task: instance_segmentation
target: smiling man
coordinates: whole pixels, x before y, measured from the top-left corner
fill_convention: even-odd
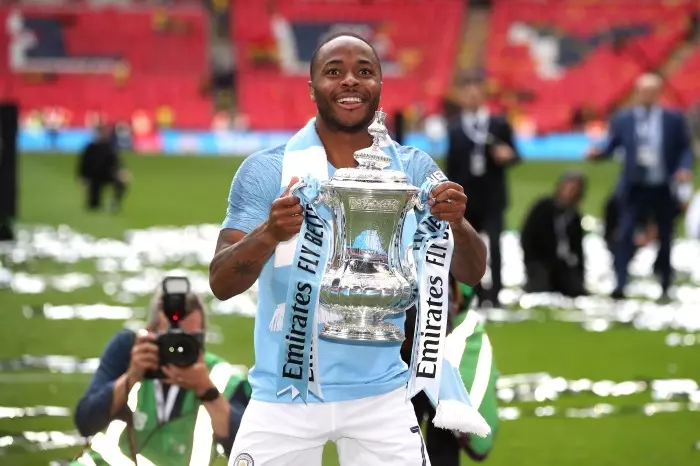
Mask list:
[[[225,300],[244,292],[258,280],[259,298],[255,326],[255,365],[249,373],[252,395],[233,448],[230,464],[234,466],[321,465],[323,446],[329,441],[336,442],[341,465],[425,465],[429,463],[414,411],[406,396],[409,371],[400,354],[400,344],[350,343],[319,340],[313,354],[319,354],[308,382],[320,380],[316,392],[310,390],[305,400],[292,390],[278,390],[280,376],[293,376],[292,363],[299,359],[298,349],[308,342],[275,329],[276,311],[287,304],[294,250],[294,242],[305,218],[310,221],[298,197],[288,191],[300,176],[311,174],[322,178],[332,176],[336,169],[356,166],[354,152],[373,144],[367,130],[378,108],[381,92],[381,66],[374,50],[364,39],[352,34],[339,34],[326,39],[314,53],[310,69],[310,96],[317,106],[317,115],[285,145],[253,154],[244,161],[233,179],[227,212],[210,267],[210,286],[216,297]],[[414,148],[394,144],[393,166],[403,170],[413,185],[420,186],[429,178],[442,181],[432,190],[431,213],[435,218],[449,222],[453,231],[455,252],[449,267],[461,282],[476,285],[485,271],[486,247],[464,218],[467,199],[461,186],[446,180],[430,156]],[[308,312],[310,300],[306,290],[298,289],[293,307],[295,322],[303,328],[308,324],[296,312]],[[290,150],[298,141],[308,141],[310,149]],[[405,316],[386,320],[403,328]],[[280,367],[279,354],[285,355],[287,363]],[[410,245],[413,230],[404,234]]]

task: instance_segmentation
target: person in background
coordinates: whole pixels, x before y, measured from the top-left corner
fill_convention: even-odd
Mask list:
[[[696,157],[700,156],[700,102],[696,102],[695,104],[690,107],[687,113],[686,117],[688,122],[689,132],[691,140],[691,145],[694,153]]]
[[[538,292],[558,292],[564,295],[573,297],[587,294],[584,283],[583,229],[581,223],[582,218],[578,208],[585,192],[586,181],[583,174],[576,172],[567,172],[560,179],[553,194],[539,199],[531,208],[526,217],[521,233],[521,241],[527,278],[524,290],[529,293]]]
[[[496,386],[498,371],[490,341],[484,327],[483,318],[472,308],[475,288],[458,282],[450,274],[450,313],[448,319],[448,335],[445,345],[445,356],[460,361],[456,365],[468,390],[472,402],[492,429],[487,437],[457,434],[447,430],[435,427],[432,422],[436,412],[423,391],[412,400],[419,424],[425,422],[426,440],[426,448],[431,464],[437,466],[460,466],[460,453],[464,452],[474,461],[484,461],[493,449],[499,426],[497,393]],[[414,334],[414,327],[416,308],[412,307],[407,313],[406,337],[401,350],[402,357],[406,363],[410,363]]]
[[[490,113],[485,104],[483,84],[479,79],[469,79],[462,86],[463,111],[448,122],[448,146],[446,166],[446,174],[449,179],[463,186],[468,197],[470,208],[466,211],[467,219],[478,232],[485,233],[488,238],[489,252],[489,262],[491,273],[491,288],[486,290],[483,281],[477,290],[479,301],[496,307],[500,305],[498,296],[502,286],[501,275],[501,256],[500,239],[504,226],[504,216],[508,203],[508,195],[506,169],[519,161],[520,157],[515,146],[512,127],[504,117]]]
[[[698,190],[693,195],[686,211],[685,220],[685,225],[686,237],[694,239],[700,239],[700,190]]]
[[[604,237],[607,246],[613,257],[620,241],[620,233],[619,222],[621,214],[620,211],[620,204],[616,192],[613,192],[608,198],[605,204],[604,213]],[[649,245],[658,239],[658,228],[652,216],[647,215],[640,218],[634,236],[634,245],[635,249]]]
[[[102,206],[102,195],[105,187],[112,185],[114,189],[114,196],[110,210],[119,211],[126,188],[126,183],[124,177],[125,172],[122,168],[118,151],[114,145],[113,134],[108,125],[101,123],[96,128],[96,137],[83,151],[78,159],[77,174],[85,189],[86,195],[86,206],[88,210],[99,210]]]
[[[610,123],[607,140],[602,145],[591,148],[586,155],[589,160],[598,160],[611,157],[617,149],[624,149],[623,165],[619,182],[620,222],[620,239],[616,249],[615,264],[617,283],[612,295],[613,299],[623,299],[628,277],[628,265],[635,249],[634,236],[640,218],[651,213],[655,219],[658,227],[659,245],[658,265],[662,291],[659,302],[669,302],[668,291],[672,280],[671,253],[674,219],[679,211],[675,192],[679,185],[688,186],[692,179],[693,157],[687,122],[683,114],[659,105],[658,101],[663,81],[655,74],[644,74],[636,81],[636,93],[637,105],[614,116]]]
[[[190,367],[164,366],[161,369],[166,378],[148,378],[146,372],[159,370],[158,348],[154,341],[155,333],[168,330],[169,322],[163,310],[163,293],[158,291],[151,306],[149,328],[136,334],[126,329],[117,333],[108,344],[100,360],[99,366],[86,392],[79,401],[75,413],[75,423],[81,435],[92,438],[90,447],[70,465],[99,466],[113,464],[127,464],[136,457],[139,464],[149,464],[181,466],[192,464],[209,465],[216,452],[214,442],[222,447],[225,454],[229,454],[251,392],[246,373],[206,350],[201,350],[199,360]],[[199,296],[191,292],[186,295],[186,317],[181,320],[179,328],[192,335],[204,332],[206,328],[205,307]]]

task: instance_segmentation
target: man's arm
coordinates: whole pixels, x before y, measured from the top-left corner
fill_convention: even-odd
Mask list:
[[[231,407],[228,402],[223,396],[219,395],[217,398],[209,402],[203,402],[202,404],[209,414],[211,420],[212,428],[215,438],[220,439],[227,439],[230,434],[230,413]],[[198,393],[200,397],[203,393]]]
[[[551,260],[555,257],[555,247],[550,240],[550,235],[546,235],[546,226],[551,224],[551,214],[549,204],[546,198],[541,198],[533,204],[527,214],[521,230],[521,246],[526,259]]]
[[[76,174],[78,178],[82,180],[87,179],[90,175],[88,168],[89,162],[91,155],[93,145],[89,143],[81,152],[78,158],[78,162],[76,168]]]
[[[612,118],[609,125],[606,141],[601,146],[592,148],[585,157],[596,160],[611,158],[614,152],[622,143],[621,129],[620,128],[622,115],[619,115]]]
[[[266,229],[266,222],[247,234],[241,230],[224,229],[220,232],[217,242],[215,255],[210,264],[210,286],[214,295],[220,300],[225,300],[242,293],[249,289],[257,279],[265,263],[273,253],[278,243]]]
[[[225,456],[229,456],[245,410],[248,404],[250,397],[250,386],[246,380],[239,383],[235,390],[227,401],[228,409],[228,427],[224,435],[218,435],[216,429],[214,429],[216,441],[223,447]],[[209,407],[207,405],[207,410],[211,412]],[[214,423],[214,417],[212,417],[212,423]]]
[[[431,213],[435,218],[449,222],[453,232],[454,248],[450,271],[457,281],[473,286],[477,285],[485,274],[486,266],[486,245],[476,231],[464,218],[467,200],[463,187],[454,182],[444,181],[434,188],[430,196],[436,199],[427,202],[431,209]],[[411,158],[413,180],[424,180],[439,173],[439,176],[446,178],[429,155],[421,151],[416,151]]]
[[[504,116],[502,120],[503,130],[503,134],[502,139],[505,144],[509,146],[512,150],[512,157],[508,160],[507,165],[513,165],[521,162],[521,157],[517,148],[516,145],[513,128],[508,120]]]
[[[683,170],[688,172],[692,172],[694,161],[694,157],[688,124],[683,114],[679,114],[679,142],[681,153],[681,157],[679,165],[679,170]],[[691,177],[691,173],[688,173],[687,177]],[[690,181],[686,179],[681,181]]]
[[[575,234],[573,238],[574,242],[572,250],[576,255],[578,260],[577,267],[579,271],[583,274],[585,273],[585,256],[583,248],[583,242],[585,234],[582,224],[582,218],[580,214],[577,214],[575,218]]]
[[[476,286],[484,276],[486,269],[487,248],[481,237],[465,218],[463,218],[455,222],[450,222],[454,238],[454,250],[450,270],[455,279],[470,286]]]
[[[244,292],[257,280],[264,265],[274,252],[278,243],[291,237],[299,231],[303,218],[301,214],[301,208],[297,196],[289,196],[289,188],[278,199],[279,189],[279,179],[274,178],[280,169],[271,164],[269,158],[258,156],[250,156],[241,166],[235,176],[230,189],[227,215],[218,239],[214,256],[210,264],[209,273],[210,286],[214,295],[220,300],[225,300]]]
[[[95,434],[106,427],[126,405],[128,392],[126,372],[128,368],[131,348],[133,343],[133,335],[129,332],[120,332],[108,344],[100,360],[99,366],[85,394],[79,401],[75,411],[74,422],[81,435],[87,437]]]

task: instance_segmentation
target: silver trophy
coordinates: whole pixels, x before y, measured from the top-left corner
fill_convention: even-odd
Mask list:
[[[401,171],[387,169],[393,160],[380,149],[379,143],[388,133],[384,123],[387,114],[380,109],[368,129],[374,140],[372,146],[355,152],[354,157],[358,164],[356,168],[340,168],[322,187],[317,201],[325,204],[332,210],[334,239],[320,288],[320,305],[324,306],[341,319],[326,324],[320,335],[328,339],[362,341],[403,341],[405,337],[400,327],[383,321],[384,316],[404,312],[416,301],[418,294],[417,281],[406,251],[402,251],[402,234],[406,215],[416,206],[421,207],[418,196],[419,188],[409,184],[407,176]]]

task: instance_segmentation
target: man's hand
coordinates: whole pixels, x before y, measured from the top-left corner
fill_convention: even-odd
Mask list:
[[[184,368],[171,365],[162,366],[162,370],[166,378],[163,382],[172,385],[176,385],[185,389],[194,391],[197,396],[201,396],[209,389],[214,386],[210,378],[208,369],[204,361],[203,353],[200,353],[200,357],[194,365]]]
[[[515,158],[515,153],[512,147],[506,144],[497,144],[492,148],[492,153],[497,163],[501,164],[505,164],[509,162]]]
[[[693,177],[693,174],[691,170],[685,169],[679,169],[679,170],[675,172],[674,177],[677,182],[682,183],[687,183],[691,181]]]
[[[427,203],[431,208],[431,213],[435,218],[453,223],[462,221],[466,208],[467,198],[462,187],[458,184],[450,181],[446,181],[437,185],[430,194],[431,198]]]
[[[116,176],[117,180],[123,183],[123,184],[127,184],[131,181],[131,176],[129,171],[125,169],[121,169],[117,171]]]
[[[155,337],[150,333],[145,330],[143,330],[136,334],[136,339],[131,351],[131,355],[129,367],[127,373],[132,384],[142,379],[146,371],[151,370],[157,370],[159,366],[159,361],[158,348],[155,342]]]
[[[303,213],[303,208],[298,197],[289,193],[291,187],[299,181],[298,177],[292,177],[288,186],[284,193],[272,203],[269,216],[265,226],[265,232],[269,234],[278,242],[287,241],[299,233],[304,218]]]
[[[593,147],[589,149],[588,149],[586,153],[585,154],[585,159],[588,160],[594,160],[598,158],[602,155],[602,151],[597,148]]]

